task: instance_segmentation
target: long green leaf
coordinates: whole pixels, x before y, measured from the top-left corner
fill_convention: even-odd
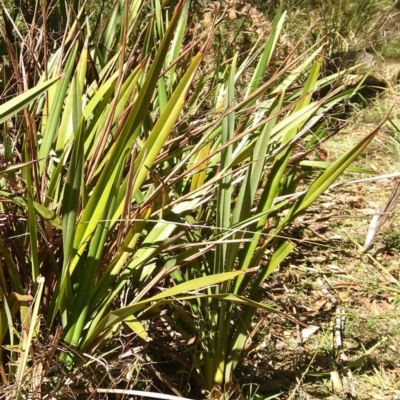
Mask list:
[[[324,173],[321,174],[310,186],[304,195],[301,196],[280,223],[276,230],[278,232],[291,220],[295,218],[303,212],[312,204],[316,201],[318,197],[328,189],[332,184],[348,167],[361,153],[378,133],[380,128],[380,126],[368,135],[354,147],[340,157],[329,166]]]
[[[31,89],[30,89],[23,93],[18,95],[13,99],[8,101],[4,104],[0,106],[0,124],[6,121],[12,117],[25,107],[35,100],[41,95],[50,87],[62,78],[61,76],[49,80],[38,85]]]

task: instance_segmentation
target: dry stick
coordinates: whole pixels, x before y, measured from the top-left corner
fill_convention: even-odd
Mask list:
[[[28,44],[26,39],[24,39],[19,30],[18,27],[10,14],[5,6],[3,1],[0,1],[0,4],[2,9],[3,15],[3,19],[4,21],[8,21],[9,25],[10,23],[14,29],[14,30],[21,41],[21,43],[24,43],[29,51],[31,58],[38,69],[40,72],[41,68],[41,67],[37,54],[33,48],[29,45]],[[24,19],[24,23],[27,25],[26,21]],[[35,7],[35,15],[36,13],[36,5]]]
[[[369,225],[365,241],[363,249],[363,252],[365,252],[372,246],[373,242],[374,239],[379,228],[379,226],[378,226],[381,214],[381,209],[379,205],[375,205],[375,213],[373,216]]]
[[[396,207],[398,199],[400,196],[400,179],[396,179],[388,200],[384,209],[382,213],[380,213],[379,205],[377,208],[377,212],[373,217],[371,221],[366,239],[363,250],[364,253],[370,248],[377,233],[380,228],[384,225],[387,220],[393,213]]]

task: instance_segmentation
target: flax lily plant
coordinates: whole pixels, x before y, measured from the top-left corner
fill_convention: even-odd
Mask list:
[[[319,47],[289,65],[285,65],[265,82],[264,77],[273,58],[286,14],[279,10],[273,24],[273,29],[267,43],[256,42],[244,59],[236,55],[226,63],[212,46],[217,23],[197,37],[188,26],[189,2],[182,0],[171,10],[158,1],[117,1],[110,7],[108,17],[97,30],[84,8],[56,9],[66,26],[65,33],[53,42],[35,42],[43,51],[43,61],[39,61],[29,49],[16,49],[10,38],[24,35],[5,12],[6,28],[1,31],[15,75],[4,73],[3,83],[18,81],[13,98],[0,104],[0,121],[3,125],[1,212],[8,221],[0,225],[1,278],[0,369],[2,382],[13,387],[12,397],[19,398],[25,391],[55,390],[48,361],[38,345],[61,328],[64,347],[58,356],[68,372],[72,372],[103,352],[109,353],[114,339],[129,331],[149,346],[149,356],[158,331],[151,325],[155,315],[162,316],[166,353],[180,360],[185,370],[185,380],[196,382],[198,389],[222,393],[230,391],[233,373],[239,362],[257,309],[291,319],[263,301],[263,283],[295,247],[285,231],[349,166],[373,138],[375,131],[331,164],[305,163],[298,148],[316,146],[326,133],[324,122],[327,111],[353,94],[344,90],[320,99],[313,95],[326,81],[319,79],[322,64]],[[35,43],[31,30],[27,29],[26,43]],[[300,184],[304,194],[295,195]],[[42,25],[43,39],[48,33]]]

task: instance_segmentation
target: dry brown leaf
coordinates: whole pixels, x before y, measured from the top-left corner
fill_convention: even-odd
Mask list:
[[[316,312],[319,311],[324,308],[327,303],[327,299],[325,298],[323,298],[321,299],[315,303],[311,310],[312,311]]]

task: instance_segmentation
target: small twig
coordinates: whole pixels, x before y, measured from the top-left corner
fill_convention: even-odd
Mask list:
[[[379,228],[379,226],[378,226],[381,213],[380,207],[376,205],[375,209],[375,213],[373,216],[369,225],[367,234],[363,249],[363,252],[366,252],[372,245],[374,239]]]

